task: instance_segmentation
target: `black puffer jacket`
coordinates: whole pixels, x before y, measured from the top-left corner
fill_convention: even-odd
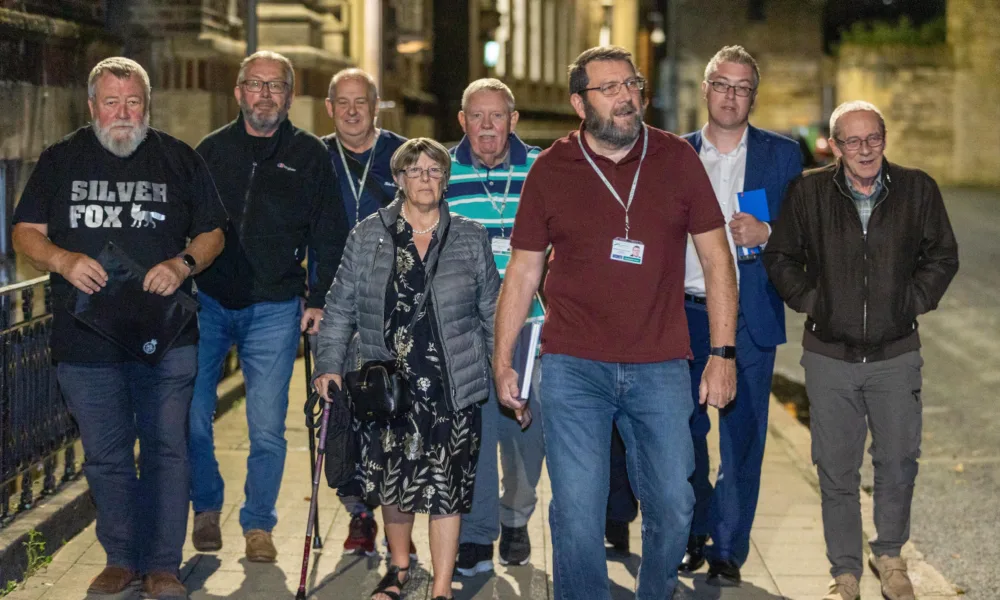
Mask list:
[[[905,168],[883,161],[883,189],[873,209],[866,235],[839,163],[808,172],[790,185],[779,219],[762,256],[770,278],[781,296],[793,310],[808,314],[802,346],[807,350],[849,362],[868,362],[887,359],[920,348],[916,317],[936,308],[958,268],[958,248],[938,186],[932,178],[920,170]]]

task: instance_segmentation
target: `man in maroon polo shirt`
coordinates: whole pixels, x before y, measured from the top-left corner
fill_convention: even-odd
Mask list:
[[[677,581],[677,566],[684,553],[695,499],[688,480],[695,463],[688,423],[692,411],[688,359],[691,355],[684,308],[685,248],[691,234],[706,275],[707,299],[714,355],[707,364],[701,387],[701,401],[722,408],[735,396],[734,342],[737,305],[735,274],[722,216],[708,177],[692,147],[674,135],[644,125],[641,116],[643,80],[637,72],[630,53],[616,46],[585,50],[570,68],[571,103],[584,124],[539,155],[525,182],[512,236],[512,255],[497,308],[494,365],[499,399],[511,409],[521,408],[515,371],[510,367],[513,345],[541,276],[547,246],[555,249],[545,286],[549,309],[542,337],[541,395],[546,398],[543,427],[552,494],[550,513],[555,564],[555,595],[561,599],[609,600],[603,534],[607,500],[612,422],[616,423],[627,449],[629,472],[643,512],[643,563],[636,596],[639,600],[670,599]]]

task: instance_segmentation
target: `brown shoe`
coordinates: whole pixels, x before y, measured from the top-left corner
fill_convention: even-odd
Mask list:
[[[900,557],[891,557],[887,555],[879,556],[870,555],[869,564],[876,576],[880,579],[883,597],[889,600],[915,600],[915,593],[907,572],[907,566],[905,560]]]
[[[121,592],[138,578],[138,574],[136,572],[126,568],[117,566],[107,566],[101,573],[93,579],[88,589],[88,593],[101,594],[117,594]]]
[[[860,596],[858,579],[852,574],[846,573],[837,576],[833,581],[831,581],[828,594],[821,600],[859,600]]]
[[[223,547],[220,524],[220,512],[216,511],[206,511],[195,514],[192,536],[192,542],[196,550],[203,552],[212,552],[220,550]]]
[[[185,587],[175,575],[171,573],[159,571],[149,572],[144,578],[143,583],[143,591],[146,596],[158,600],[188,600],[189,596]]]
[[[258,529],[253,529],[245,533],[246,545],[246,556],[249,561],[256,562],[272,563],[276,561],[277,551],[272,540],[270,532]]]

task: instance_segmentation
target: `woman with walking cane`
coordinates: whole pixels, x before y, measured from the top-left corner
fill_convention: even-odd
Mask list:
[[[399,190],[395,201],[363,221],[351,232],[338,273],[328,295],[318,339],[315,387],[329,402],[328,386],[346,387],[358,423],[362,485],[368,503],[381,506],[391,557],[388,572],[372,593],[372,600],[398,600],[409,578],[411,533],[416,511],[429,514],[434,600],[450,600],[452,578],[458,547],[460,514],[470,511],[480,442],[481,406],[490,394],[489,357],[493,342],[493,319],[500,281],[485,228],[469,219],[451,215],[442,195],[451,170],[447,149],[431,139],[417,138],[404,143],[392,157],[391,168]],[[360,339],[361,369],[342,375],[348,342],[356,328]]]

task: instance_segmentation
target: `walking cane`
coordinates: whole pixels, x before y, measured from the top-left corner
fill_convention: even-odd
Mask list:
[[[296,596],[296,600],[306,600],[306,585],[310,552],[311,539],[313,534],[314,526],[318,528],[316,517],[318,510],[318,493],[323,467],[326,434],[330,412],[330,403],[322,400],[323,408],[320,427],[320,437],[317,457],[313,473],[313,481],[309,512],[307,520],[302,567],[299,587]],[[316,533],[317,539],[319,535],[317,528]]]
[[[304,331],[303,335],[304,347],[304,355],[307,401],[305,407],[307,429],[309,433],[310,470],[316,463],[315,419],[318,415],[315,411],[315,405],[309,401],[309,393],[312,383],[312,361],[309,334]],[[313,542],[313,547],[318,550],[323,548],[318,517],[318,506],[313,515],[315,535]],[[315,500],[315,489],[312,499]],[[321,434],[325,439],[325,433]],[[323,447],[321,442],[321,452]]]

